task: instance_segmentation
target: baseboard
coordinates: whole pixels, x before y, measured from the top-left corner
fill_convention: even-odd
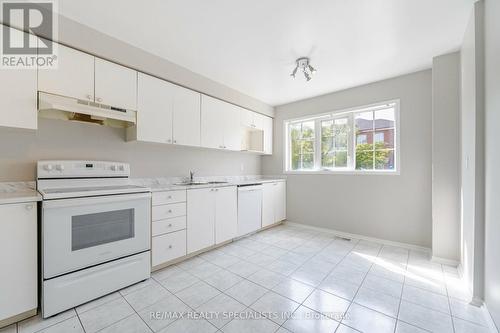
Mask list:
[[[358,234],[348,233],[332,229],[307,225],[299,223],[293,222],[288,220],[283,223],[293,226],[302,227],[308,229],[325,232],[336,235],[341,237],[352,238],[379,243],[386,245],[394,246],[414,250],[425,252],[429,254],[431,253],[431,249],[429,248],[407,243],[398,242],[377,238],[362,235]]]
[[[431,259],[432,262],[437,262],[435,263],[443,264],[449,266],[457,267],[461,264],[460,263],[458,260],[454,260],[440,257],[436,256],[432,256]]]

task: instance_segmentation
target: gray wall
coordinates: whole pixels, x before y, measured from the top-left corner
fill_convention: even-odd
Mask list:
[[[401,175],[288,175],[287,190],[287,217],[290,221],[352,233],[427,247],[431,246],[431,123],[432,112],[431,91],[431,69],[403,76],[277,107],[274,127],[275,135],[273,156],[263,157],[263,173],[268,174],[283,174],[283,121],[290,118],[369,104],[376,102],[400,98],[401,136]]]
[[[475,299],[483,299],[484,244],[484,99],[483,35],[483,1],[477,1],[474,6],[464,37],[461,54],[461,166],[462,210],[461,214],[462,232],[462,248],[461,259],[464,276],[469,289]]]
[[[35,180],[35,161],[42,159],[88,159],[121,161],[131,163],[132,177],[177,176],[187,176],[190,170],[195,171],[198,176],[261,174],[261,156],[240,152],[226,152],[208,149],[167,145],[149,143],[125,142],[125,129],[119,129],[75,122],[45,119],[39,119],[39,131],[18,130],[0,127],[0,181]]]
[[[485,125],[486,142],[485,149],[485,182],[486,186],[485,217],[486,228],[485,265],[485,299],[489,310],[497,326],[500,327],[500,266],[498,261],[500,250],[500,176],[499,168],[500,164],[500,151],[499,147],[500,139],[500,22],[498,18],[500,11],[500,1],[485,1],[485,8]]]
[[[434,258],[449,260],[459,263],[460,257],[460,147],[459,139],[460,117],[460,52],[456,52],[433,58],[432,77],[432,184],[432,253]]]

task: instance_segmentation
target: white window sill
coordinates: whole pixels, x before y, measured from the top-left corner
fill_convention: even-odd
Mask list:
[[[293,175],[382,175],[395,176],[400,175],[400,170],[387,171],[389,170],[379,170],[381,171],[373,170],[337,170],[333,171],[323,170],[316,170],[306,171],[308,170],[286,171],[285,169],[284,174]]]

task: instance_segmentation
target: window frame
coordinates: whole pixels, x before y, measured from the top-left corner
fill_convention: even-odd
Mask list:
[[[333,175],[337,174],[354,175],[400,175],[401,171],[401,164],[400,153],[401,149],[400,130],[400,99],[394,99],[345,109],[341,109],[322,113],[295,118],[287,119],[283,121],[284,144],[283,161],[283,174],[328,174]],[[395,166],[393,170],[359,170],[355,169],[355,155],[356,139],[354,124],[354,114],[362,112],[373,111],[386,108],[390,104],[394,104],[395,121],[394,132],[394,141]],[[327,120],[334,120],[348,116],[348,123],[349,129],[347,167],[343,167],[328,169],[321,168],[322,154],[321,144],[322,132],[321,122]],[[291,138],[289,130],[290,128],[289,124],[298,122],[313,121],[315,122],[315,133],[314,152],[315,150],[314,162],[315,168],[311,170],[291,170]]]

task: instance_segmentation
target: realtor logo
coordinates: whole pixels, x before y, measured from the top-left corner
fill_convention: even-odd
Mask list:
[[[57,30],[56,21],[57,15],[54,14],[54,1],[47,0],[45,1],[2,1],[1,5],[2,13],[2,39],[1,68],[8,68],[55,68],[57,57],[54,51],[56,44],[51,42],[56,36],[54,35]],[[42,37],[45,39],[38,38],[38,36]]]

